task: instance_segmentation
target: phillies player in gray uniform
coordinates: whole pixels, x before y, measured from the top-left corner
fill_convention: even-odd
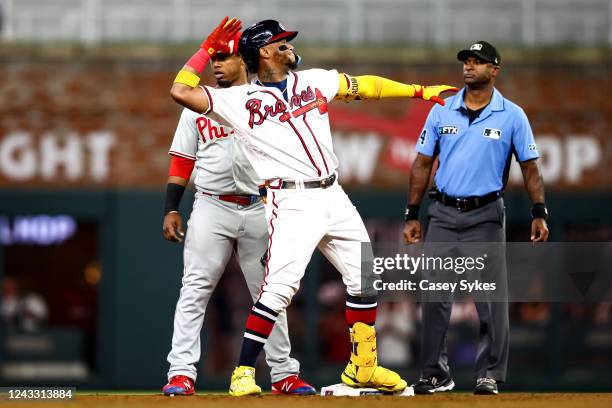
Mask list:
[[[259,258],[267,251],[268,237],[263,204],[258,194],[254,171],[234,144],[233,130],[205,116],[184,108],[170,149],[171,161],[167,189],[163,235],[170,241],[181,242],[184,235],[181,216],[178,212],[179,201],[195,166],[196,197],[188,224],[184,250],[184,271],[180,296],[176,308],[171,352],[167,355],[170,366],[167,385],[162,388],[165,395],[193,395],[197,372],[195,366],[200,358],[200,336],[207,304],[235,248],[238,261],[243,272],[251,297],[257,298],[265,273]],[[279,318],[265,350],[267,362],[271,368],[272,393],[302,395],[315,393],[315,389],[299,378],[299,362],[289,356],[291,348],[285,313]],[[212,55],[212,66],[218,87],[223,88],[246,83],[246,68],[240,57],[235,54],[239,37],[237,32],[234,45]]]

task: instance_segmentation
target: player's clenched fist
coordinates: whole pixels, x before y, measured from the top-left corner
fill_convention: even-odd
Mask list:
[[[170,212],[164,217],[163,226],[163,235],[166,240],[171,241],[177,242],[181,242],[184,235],[182,227],[182,219],[179,213],[175,212]]]
[[[227,54],[232,54],[235,49],[238,45],[234,43],[234,38],[241,29],[241,21],[235,18],[230,19],[226,16],[212,33],[207,38],[201,45],[201,48],[207,52],[211,56],[218,53]]]
[[[445,104],[444,100],[439,96],[445,92],[457,92],[460,90],[455,87],[447,85],[435,85],[433,86],[422,86],[421,89],[416,91],[415,97],[419,97],[424,100],[434,102],[444,106]]]

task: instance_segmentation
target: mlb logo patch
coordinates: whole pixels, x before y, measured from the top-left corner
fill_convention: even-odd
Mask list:
[[[490,128],[486,128],[485,130],[484,128],[483,136],[493,139],[498,140],[501,138],[501,134],[502,134],[501,130],[497,129]]]
[[[427,129],[423,129],[419,137],[418,142],[420,146],[424,146],[426,141],[426,137]]]
[[[454,126],[440,126],[438,129],[439,136],[440,135],[454,135],[458,134],[458,128]]]

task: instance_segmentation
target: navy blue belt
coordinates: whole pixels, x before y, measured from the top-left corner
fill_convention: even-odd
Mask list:
[[[503,195],[503,191],[495,191],[482,196],[460,197],[453,197],[445,194],[436,189],[434,189],[429,192],[429,198],[439,202],[446,206],[457,208],[460,211],[468,211],[479,208],[496,200]]]

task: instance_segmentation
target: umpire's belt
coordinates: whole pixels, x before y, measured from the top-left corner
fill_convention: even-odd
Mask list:
[[[303,181],[286,180],[278,181],[270,181],[266,183],[266,186],[272,189],[293,189],[302,188],[306,189],[319,188],[325,189],[331,186],[335,183],[336,179],[336,174],[334,173],[328,177],[319,180]]]
[[[460,211],[468,211],[479,208],[487,204],[495,201],[504,194],[500,191],[492,192],[482,196],[460,197],[453,197],[445,194],[435,189],[429,192],[430,199],[437,201],[447,206],[456,208]]]
[[[235,203],[242,206],[247,206],[252,204],[258,201],[260,197],[256,195],[232,195],[234,194],[226,195],[214,195],[209,193],[203,192],[205,194],[212,197],[223,201]]]

